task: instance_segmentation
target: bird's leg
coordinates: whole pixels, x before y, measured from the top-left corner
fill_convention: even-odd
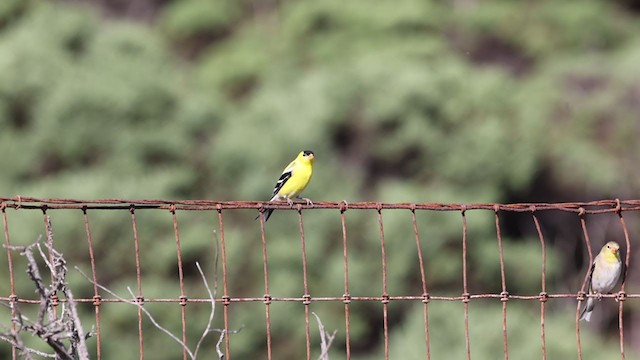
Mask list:
[[[288,197],[287,196],[286,200],[289,206],[292,207],[293,207],[294,202]]]
[[[601,301],[602,297],[602,295],[599,291],[597,294],[596,292],[596,297],[598,301]]]
[[[307,205],[313,206],[313,202],[308,198],[303,198],[299,196],[298,196],[295,198],[302,200],[304,200],[305,201]]]

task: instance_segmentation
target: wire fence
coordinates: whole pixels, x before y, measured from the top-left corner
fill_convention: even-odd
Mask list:
[[[579,293],[547,293],[547,244],[538,215],[546,211],[559,211],[575,215],[579,220],[590,265],[595,256],[585,219],[586,215],[616,214],[624,236],[624,262],[628,270],[631,252],[631,241],[624,214],[640,211],[640,200],[607,200],[588,202],[560,203],[478,204],[340,202],[317,202],[290,206],[284,202],[173,200],[138,200],[116,199],[87,200],[73,199],[43,199],[17,196],[13,198],[0,198],[8,269],[9,295],[1,294],[0,300],[12,304],[39,304],[40,300],[22,298],[16,295],[14,258],[16,254],[8,249],[12,246],[10,226],[7,215],[9,210],[22,211],[34,210],[42,212],[46,231],[51,232],[50,212],[62,210],[81,211],[89,250],[88,258],[91,268],[90,278],[93,284],[93,296],[89,298],[75,298],[75,302],[92,304],[95,312],[95,352],[99,360],[102,356],[101,310],[104,305],[132,301],[107,295],[99,286],[92,233],[88,214],[97,211],[114,211],[129,212],[134,244],[137,285],[134,302],[141,305],[147,303],[174,303],[180,305],[182,330],[179,338],[187,344],[187,305],[191,303],[211,303],[211,297],[190,297],[185,290],[183,260],[178,221],[176,213],[186,211],[210,211],[217,218],[220,252],[222,295],[214,299],[216,304],[222,304],[223,334],[231,334],[229,309],[238,303],[262,303],[264,307],[265,338],[267,359],[280,358],[272,349],[273,329],[271,325],[271,305],[278,302],[295,302],[304,306],[306,359],[312,359],[310,305],[315,302],[331,302],[344,304],[344,354],[348,360],[352,357],[350,309],[355,302],[378,302],[382,304],[383,336],[385,359],[389,359],[389,304],[398,301],[422,303],[426,358],[431,359],[430,343],[429,304],[435,301],[461,302],[464,307],[464,327],[466,359],[472,358],[469,330],[469,302],[476,299],[498,299],[502,305],[503,358],[509,359],[509,334],[507,330],[508,303],[515,300],[540,302],[540,342],[542,358],[547,359],[546,342],[545,315],[549,300],[558,299],[576,299],[575,338],[578,360],[583,358],[580,330],[579,311],[587,297],[592,295],[586,294],[588,274],[587,268]],[[225,238],[225,215],[236,209],[253,209],[262,214],[267,209],[293,210],[297,212],[302,263],[303,295],[299,297],[277,297],[270,293],[270,271],[264,216],[259,216],[264,284],[264,295],[260,297],[234,297],[230,292],[230,284],[237,279],[230,279]],[[425,267],[429,255],[424,253],[416,213],[437,211],[454,212],[461,216],[462,292],[456,296],[439,296],[430,294]],[[137,220],[136,213],[153,210],[166,211],[171,214],[176,249],[180,296],[176,298],[148,298],[143,295]],[[333,209],[340,216],[342,237],[344,288],[343,295],[328,297],[313,296],[309,291],[307,257],[303,212],[310,217],[315,209]],[[521,213],[531,218],[539,238],[541,255],[541,290],[538,294],[520,295],[509,293],[506,281],[501,216],[505,213]],[[375,210],[379,227],[382,281],[381,293],[370,296],[353,296],[350,291],[349,262],[349,242],[346,219],[347,213],[360,210]],[[412,219],[417,261],[420,269],[421,294],[402,296],[388,293],[387,260],[383,217],[387,211],[410,211]],[[499,254],[501,285],[501,293],[470,293],[469,285],[467,213],[472,210],[491,212],[495,215],[495,231]],[[624,282],[618,293],[601,295],[618,301],[618,330],[620,357],[625,360],[625,335],[623,323],[623,312],[626,301],[640,297],[640,293],[626,293]],[[144,359],[145,317],[143,306],[138,306],[137,312],[139,353],[140,359]],[[230,343],[233,337],[223,336],[222,346],[225,360],[233,358]],[[54,307],[68,299],[58,299],[53,293],[49,304]],[[12,358],[17,359],[18,355],[14,346]],[[188,359],[189,355],[185,346],[183,358]]]

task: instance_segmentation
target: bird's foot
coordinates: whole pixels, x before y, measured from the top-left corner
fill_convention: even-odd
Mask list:
[[[306,206],[307,205],[313,206],[313,202],[308,198],[304,198],[299,196],[295,198],[298,198],[296,199],[302,200],[306,202]]]
[[[601,301],[602,297],[602,294],[600,293],[596,293],[596,299],[599,301]]]
[[[293,207],[294,203],[294,201],[289,198],[286,198],[287,204],[291,207]]]

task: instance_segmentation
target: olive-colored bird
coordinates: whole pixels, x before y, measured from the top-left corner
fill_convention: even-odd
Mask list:
[[[272,197],[270,201],[286,200],[291,206],[293,203],[292,198],[305,200],[308,204],[312,204],[311,200],[299,196],[302,191],[307,187],[311,179],[313,172],[314,153],[308,149],[300,152],[296,158],[284,169],[274,188]],[[274,209],[267,209],[265,212],[265,222],[269,219]]]
[[[613,289],[617,283],[623,270],[623,266],[619,252],[620,247],[618,243],[612,241],[605,244],[602,248],[600,252],[596,257],[591,267],[588,279],[588,293],[596,295],[609,293]],[[591,315],[595,305],[595,300],[600,298],[597,296],[588,298],[585,306],[581,313],[580,319],[590,321]]]

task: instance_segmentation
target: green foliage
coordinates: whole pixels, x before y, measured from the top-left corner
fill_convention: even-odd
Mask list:
[[[634,196],[640,188],[636,165],[640,43],[636,16],[617,5],[601,1],[481,2],[328,0],[275,2],[176,0],[160,7],[153,26],[101,17],[90,8],[69,5],[7,1],[0,5],[0,184],[3,195],[86,198],[202,198],[220,200],[266,200],[281,169],[300,149],[313,149],[317,155],[313,181],[304,195],[316,200],[462,203],[573,200]],[[415,211],[429,294],[458,297],[462,291],[462,218],[458,212]],[[88,211],[99,282],[125,298],[137,290],[131,213]],[[176,245],[170,212],[140,209],[136,214],[144,297],[173,298],[179,296]],[[344,292],[343,234],[338,211],[303,211],[309,290],[312,296],[341,296]],[[253,210],[223,211],[230,296],[260,298],[264,293],[261,232]],[[276,297],[301,297],[303,285],[301,247],[297,211],[277,210],[265,228],[269,263],[269,292]],[[500,212],[507,291],[517,295],[537,295],[541,290],[541,247],[529,214],[508,218]],[[379,296],[383,293],[378,213],[347,210],[349,289],[353,296]],[[422,285],[411,211],[382,210],[389,294],[422,296]],[[194,265],[197,260],[211,279],[222,270],[216,265],[217,213],[177,212],[187,297],[207,297]],[[540,217],[547,240],[547,292],[576,291],[585,270],[574,250],[583,246],[577,218]],[[483,211],[466,212],[470,292],[502,292],[494,213]],[[429,302],[432,358],[463,358],[465,354],[462,303]],[[391,358],[424,358],[423,307],[394,301],[389,304]],[[230,328],[244,330],[230,339],[234,358],[265,358],[265,309],[263,303],[233,303],[229,308]],[[125,358],[137,352],[137,311],[133,306],[108,304],[100,308],[104,358]],[[503,357],[500,300],[470,301],[471,354],[475,359]],[[271,307],[272,344],[275,357],[296,359],[305,356],[304,308],[298,303],[275,302]],[[538,302],[508,301],[509,353],[514,359],[540,358]],[[364,358],[381,357],[382,307],[378,302],[353,302],[350,309],[353,356]],[[50,211],[57,243],[71,265],[89,272],[87,243],[82,212]],[[549,300],[547,347],[549,358],[574,357],[574,301]],[[13,244],[29,244],[44,232],[40,212],[7,212]],[[344,353],[344,304],[312,302],[310,309],[318,314],[328,330],[339,329],[331,355],[338,358]],[[179,358],[181,350],[145,319],[145,355],[151,359]],[[583,351],[602,359],[618,350],[605,338],[606,327],[595,325],[595,331],[583,331]],[[173,333],[181,333],[180,306],[153,302],[144,306]],[[194,344],[208,317],[208,304],[190,304],[186,307],[189,343]],[[80,296],[91,298],[94,291],[78,273],[68,279]],[[27,275],[16,273],[16,293],[21,297],[34,297]],[[92,305],[82,306],[86,324],[95,322]],[[310,326],[314,356],[319,348],[317,328]],[[215,327],[222,327],[222,310],[216,309]],[[0,275],[7,279],[5,259],[0,258]],[[8,283],[1,283],[1,294],[8,294]],[[205,347],[212,354],[214,334]],[[16,257],[14,267],[23,268],[25,263]],[[611,304],[603,300],[603,318]]]
[[[242,14],[242,1],[224,0],[218,1],[196,0],[182,0],[172,2],[167,6],[164,17],[161,21],[170,37],[174,38],[178,40],[194,37],[208,35],[212,36],[216,34],[231,31],[235,21],[239,20]]]

